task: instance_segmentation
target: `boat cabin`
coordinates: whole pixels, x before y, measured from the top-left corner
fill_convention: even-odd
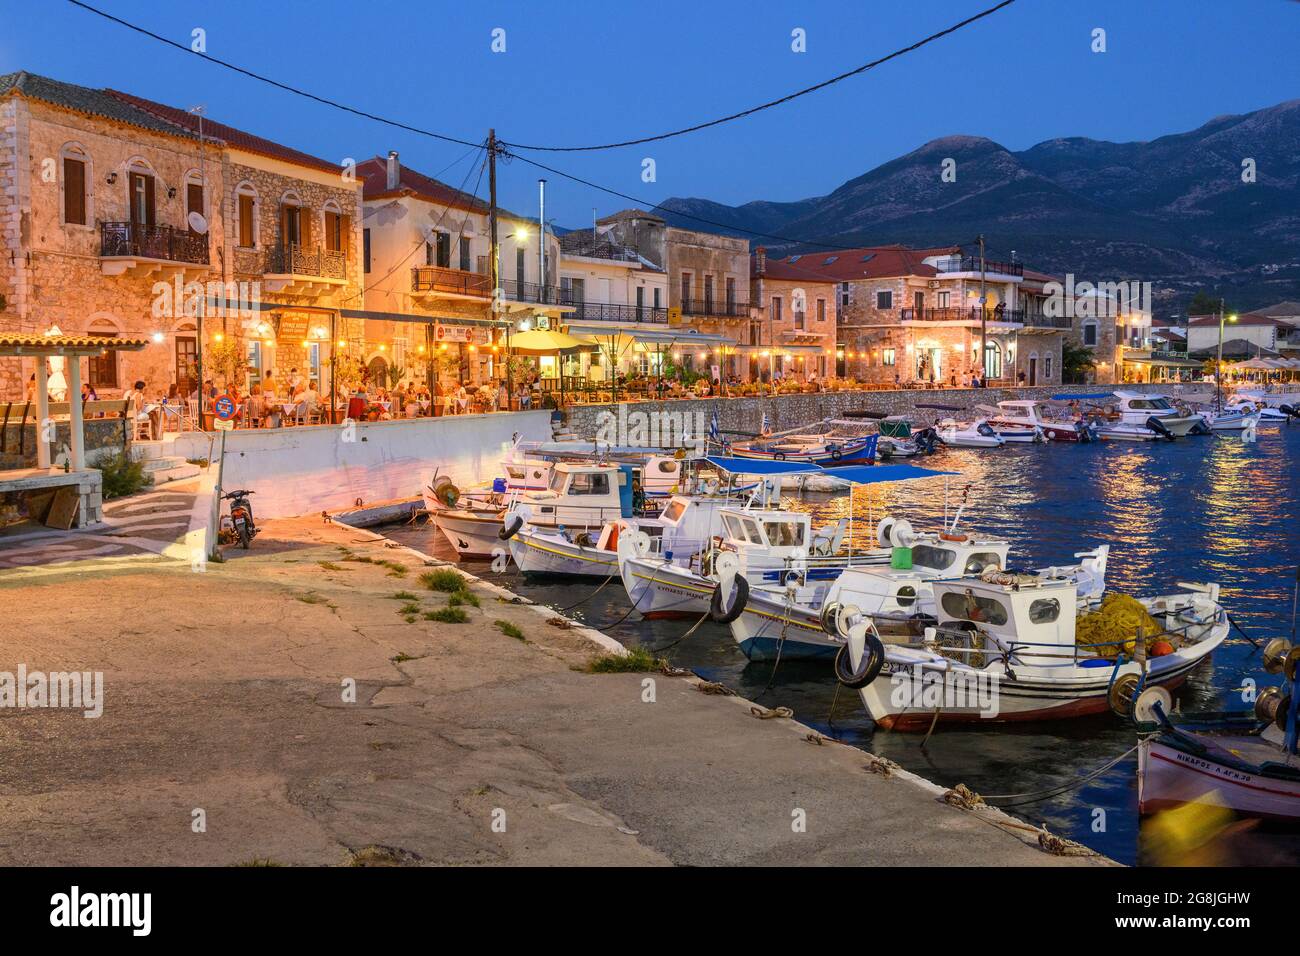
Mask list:
[[[608,520],[632,517],[636,511],[635,500],[640,480],[639,469],[627,464],[586,464],[559,462],[551,470],[548,486],[545,490],[524,492],[519,500],[520,510],[527,509],[526,520],[535,527],[558,527],[598,529]]]
[[[749,567],[749,556],[763,554],[763,565],[807,556],[812,542],[811,516],[804,513],[775,510],[752,510],[729,508],[722,511],[724,546],[736,552],[740,558],[742,568]]]
[[[1076,585],[1072,580],[1011,573],[998,576],[999,583],[973,578],[933,582],[938,621],[934,634],[942,652],[977,667],[1005,651],[1012,654],[1011,663],[1060,664],[1060,654],[1075,655]]]

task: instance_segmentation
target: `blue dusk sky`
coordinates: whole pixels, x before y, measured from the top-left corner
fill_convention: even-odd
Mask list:
[[[642,2],[413,2],[157,2],[94,0],[94,5],[189,47],[192,29],[203,28],[209,54],[307,91],[425,129],[479,142],[493,125],[503,140],[529,144],[578,145],[630,139],[705,121],[808,86],[933,33],[992,5],[994,0],[790,2],[646,0]],[[673,196],[703,197],[730,204],[817,196],[934,138],[954,134],[984,135],[1014,150],[1066,135],[1128,142],[1195,128],[1216,115],[1247,112],[1300,95],[1300,4],[1289,0],[1017,0],[1013,5],[927,47],[829,88],[747,119],[665,142],[592,153],[524,154],[651,203]],[[86,86],[112,87],[181,107],[204,103],[213,118],[332,160],[400,151],[404,164],[459,185],[470,169],[467,150],[302,99],[127,30],[61,0],[0,0],[0,73],[23,69]],[[548,177],[548,218],[572,228],[632,203],[515,162],[500,169],[500,201],[520,213],[536,213],[538,175]],[[791,52],[792,30],[805,30],[807,51]],[[658,181],[642,182],[642,161],[653,157]],[[1095,28],[1105,29],[1106,52],[1092,52]],[[505,30],[505,53],[492,52],[492,32]]]

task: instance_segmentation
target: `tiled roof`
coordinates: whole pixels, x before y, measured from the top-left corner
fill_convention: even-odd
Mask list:
[[[65,335],[50,336],[34,333],[0,333],[0,352],[10,350],[43,351],[57,353],[62,350],[84,350],[88,349],[117,351],[142,349],[149,344],[149,340],[142,338],[125,338],[101,336],[87,336]]]
[[[1225,329],[1230,329],[1233,325],[1242,326],[1262,326],[1289,327],[1291,324],[1275,318],[1257,313],[1245,313],[1238,316],[1236,322],[1225,321]],[[1217,327],[1220,319],[1217,315],[1189,317],[1188,327]]]
[[[1254,314],[1267,316],[1280,317],[1293,317],[1300,316],[1300,302],[1292,301],[1287,300],[1261,309],[1254,310]]]
[[[427,201],[485,214],[489,211],[488,203],[468,193],[400,164],[399,188],[391,190],[387,188],[387,160],[377,156],[358,164],[357,173],[364,183],[363,198],[369,200],[404,194],[410,194]],[[500,215],[517,219],[522,218],[499,210]]]
[[[597,219],[597,223],[601,224],[623,220],[648,220],[662,223],[666,221],[661,217],[641,209],[628,208]]]
[[[836,282],[862,279],[909,276],[935,277],[938,271],[921,260],[929,257],[959,253],[957,246],[927,249],[911,249],[897,244],[874,247],[796,254],[783,259],[767,258],[764,275],[769,278],[813,282]]]
[[[88,88],[21,71],[0,76],[0,96],[20,95],[56,106],[169,135],[192,139],[198,138],[187,130],[138,108],[108,91]]]
[[[278,159],[293,164],[335,173],[341,172],[341,166],[272,141],[217,122],[205,116],[203,122],[203,133],[205,138],[216,138],[230,148]],[[135,107],[146,113],[183,129],[197,137],[199,126],[199,117],[187,111],[162,104],[140,97],[110,89],[103,92],[109,96]]]

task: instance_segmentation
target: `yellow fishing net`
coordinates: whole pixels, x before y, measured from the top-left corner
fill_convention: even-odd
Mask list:
[[[1076,619],[1076,641],[1079,646],[1097,645],[1093,648],[1100,657],[1113,657],[1121,650],[1127,655],[1133,655],[1139,626],[1146,638],[1147,650],[1163,629],[1138,600],[1130,596],[1111,592],[1103,600],[1097,611],[1081,615]]]

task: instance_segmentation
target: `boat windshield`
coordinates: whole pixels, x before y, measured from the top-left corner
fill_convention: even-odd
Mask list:
[[[943,571],[953,565],[957,556],[954,550],[928,545],[915,545],[912,549],[912,562],[914,566],[919,566],[939,571]]]
[[[609,474],[604,472],[580,472],[567,475],[558,471],[551,477],[550,488],[557,493],[563,489],[565,478],[569,479],[567,493],[571,495],[609,495]]]
[[[1172,407],[1167,399],[1159,397],[1146,399],[1131,399],[1129,402],[1129,407],[1136,410],[1166,410]]]
[[[773,546],[784,547],[800,547],[804,545],[804,524],[798,521],[787,520],[783,521],[764,521],[764,527],[766,531],[769,544]]]

